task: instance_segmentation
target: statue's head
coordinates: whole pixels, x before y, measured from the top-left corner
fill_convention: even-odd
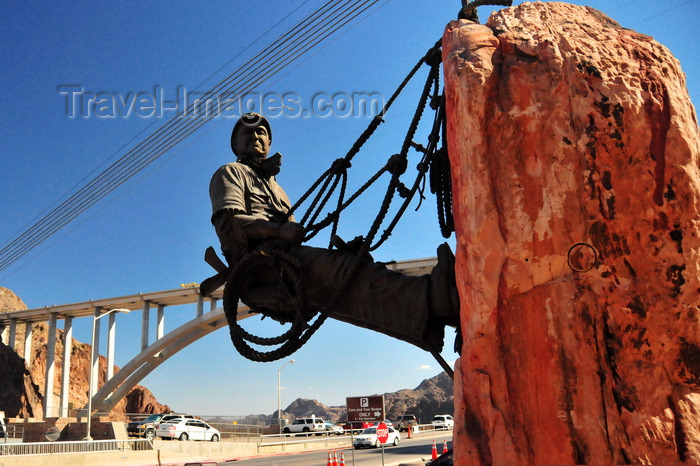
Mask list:
[[[255,113],[246,113],[240,117],[234,126],[231,135],[231,148],[234,154],[241,160],[261,160],[266,158],[269,152],[272,139],[271,127],[268,120],[262,115]]]

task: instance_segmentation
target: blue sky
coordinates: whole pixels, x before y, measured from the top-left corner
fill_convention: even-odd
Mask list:
[[[67,99],[60,86],[77,86],[89,92],[128,98],[129,93],[158,94],[171,101],[181,89],[206,89],[233,71],[324,2],[311,0],[291,6],[289,2],[79,1],[64,4],[44,1],[6,1],[0,7],[5,23],[0,33],[2,62],[0,108],[2,170],[0,174],[1,211],[0,244],[4,245],[59,201],[124,154],[124,145],[144,138],[168,120],[164,117],[140,117],[134,111],[125,117],[67,117]],[[175,288],[182,283],[199,282],[212,273],[201,257],[207,246],[218,244],[209,220],[208,181],[215,168],[234,159],[227,144],[233,118],[218,118],[207,124],[28,254],[0,273],[0,284],[18,294],[30,308]],[[387,99],[415,62],[441,35],[445,24],[457,14],[460,2],[443,0],[382,0],[255,91],[280,95],[294,93],[306,104],[319,94],[379,93]],[[282,406],[301,396],[332,405],[344,404],[345,398],[410,388],[441,371],[429,354],[377,333],[328,320],[283,370]],[[225,330],[219,330],[176,355],[143,381],[161,401],[176,409],[199,414],[239,415],[274,412],[277,406],[277,371],[284,362],[252,363],[236,353]],[[273,120],[273,150],[283,153],[283,168],[278,180],[295,201],[335,158],[342,157],[369,122],[367,118],[311,116],[294,118],[282,116]],[[596,7],[624,26],[655,37],[678,58],[687,77],[690,96],[697,104],[700,94],[698,23],[700,0],[571,2]],[[441,241],[432,196],[416,213],[410,208],[396,233],[374,256],[381,261],[432,257]],[[388,115],[387,122],[353,163],[351,186],[358,186],[389,156],[398,151],[416,101],[422,73]],[[347,216],[340,235],[347,239],[367,231],[382,197],[381,188],[371,191]],[[137,352],[140,336],[139,315],[119,315],[117,364],[121,366]],[[176,327],[195,311],[175,308],[166,321],[166,332]],[[89,319],[75,323],[75,338],[89,342]],[[271,329],[255,317],[244,323],[249,330],[263,332]],[[310,244],[324,247],[328,234]],[[442,355],[451,362],[457,356],[448,350]],[[491,9],[479,9],[483,23]]]

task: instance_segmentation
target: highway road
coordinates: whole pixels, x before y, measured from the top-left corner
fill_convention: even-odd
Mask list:
[[[451,448],[452,431],[443,431],[429,436],[422,434],[420,438],[414,438],[408,439],[403,433],[401,443],[396,447],[390,446],[384,448],[384,462],[385,466],[404,464],[423,464],[431,459],[432,445],[434,439],[436,443],[438,454],[442,453],[443,441],[447,441],[448,448]],[[327,466],[328,451],[315,451],[305,453],[283,454],[239,460],[234,462],[220,464],[254,466],[260,465],[271,466]],[[367,449],[354,450],[354,463],[353,459],[353,449],[349,448],[335,450],[338,460],[342,451],[347,466],[355,465],[360,466],[382,466],[382,450],[373,448]]]

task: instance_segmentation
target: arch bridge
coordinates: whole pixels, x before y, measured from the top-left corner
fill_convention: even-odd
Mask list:
[[[98,380],[99,343],[101,317],[107,317],[106,382],[98,390],[95,383],[90,393],[93,411],[108,412],[140,381],[173,355],[197,340],[227,325],[223,307],[219,306],[223,291],[223,287],[215,291],[211,297],[202,297],[198,291],[198,286],[193,285],[176,289],[94,300],[76,303],[0,313],[0,335],[4,343],[16,350],[18,327],[24,325],[24,360],[28,367],[31,363],[32,324],[43,322],[48,322],[47,358],[44,379],[44,418],[57,417],[68,417],[73,319],[77,318],[92,317],[94,329],[91,345],[96,348],[90,369],[92,380]],[[114,369],[116,332],[116,311],[141,311],[141,331],[140,352],[115,373]],[[430,272],[437,262],[436,258],[429,258],[388,263],[387,268],[409,275],[422,275]],[[164,331],[167,307],[194,304],[193,318],[165,335]],[[57,323],[63,319],[64,341],[60,394],[57,401],[54,393],[54,376],[56,368],[56,345]],[[253,315],[245,304],[239,303],[237,321]],[[155,328],[155,341],[149,342],[152,309],[156,311]]]

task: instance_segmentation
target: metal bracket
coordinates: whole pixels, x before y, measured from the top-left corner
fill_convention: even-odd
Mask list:
[[[480,23],[476,9],[477,7],[489,5],[496,6],[504,6],[508,7],[512,6],[512,0],[476,0],[470,1],[466,0],[462,0],[462,6],[457,19],[464,19]]]

